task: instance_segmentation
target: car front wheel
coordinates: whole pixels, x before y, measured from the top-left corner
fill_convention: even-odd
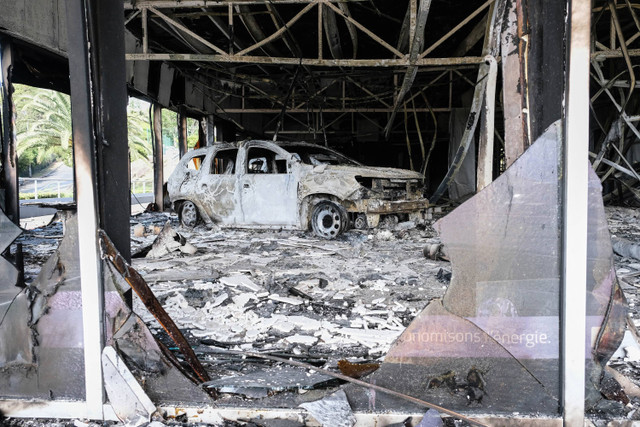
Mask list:
[[[348,217],[344,209],[340,206],[332,202],[324,201],[317,204],[313,209],[311,221],[312,229],[317,236],[327,239],[331,239],[336,237],[346,229],[348,224]]]
[[[180,220],[183,226],[189,227],[193,227],[197,224],[198,220],[198,212],[196,207],[194,203],[190,201],[185,201],[180,208]]]

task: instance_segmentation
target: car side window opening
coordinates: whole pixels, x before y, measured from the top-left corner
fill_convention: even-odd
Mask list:
[[[257,147],[252,147],[248,150],[247,157],[247,174],[283,174],[287,172],[287,162],[285,158],[270,150]]]
[[[227,149],[218,151],[212,161],[211,165],[210,174],[222,174],[229,175],[235,173],[235,162],[238,150],[236,149]]]
[[[195,156],[190,159],[187,164],[187,169],[192,170],[199,170],[202,163],[205,157],[205,155],[198,155],[200,156]]]

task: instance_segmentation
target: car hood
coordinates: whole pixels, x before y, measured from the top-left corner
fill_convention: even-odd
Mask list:
[[[382,167],[364,166],[325,165],[318,166],[314,166],[313,169],[312,174],[321,174],[325,173],[332,174],[350,176],[359,176],[371,178],[402,179],[424,179],[424,177],[421,173],[404,169]]]

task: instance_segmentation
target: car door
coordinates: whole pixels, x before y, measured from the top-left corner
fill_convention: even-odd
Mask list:
[[[243,222],[247,225],[298,226],[298,217],[297,196],[298,182],[295,176],[291,171],[291,155],[284,150],[274,144],[268,144],[262,143],[247,143],[243,158],[243,172],[239,177]]]
[[[222,148],[214,151],[205,160],[202,167],[196,189],[197,197],[203,209],[213,222],[229,225],[234,225],[242,222],[239,197],[237,190],[237,178],[236,169],[238,148]]]

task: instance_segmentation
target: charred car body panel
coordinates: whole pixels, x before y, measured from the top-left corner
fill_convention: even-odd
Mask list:
[[[325,231],[322,237],[333,237],[348,227],[358,216],[367,220],[356,223],[359,229],[367,226],[376,227],[381,215],[408,214],[414,219],[420,219],[428,205],[428,200],[423,196],[424,176],[416,172],[399,169],[364,166],[328,148],[306,143],[275,143],[268,141],[247,141],[237,144],[219,144],[189,152],[181,160],[168,181],[169,198],[178,212],[193,206],[204,221],[230,227],[275,227],[305,229],[314,224]]]

